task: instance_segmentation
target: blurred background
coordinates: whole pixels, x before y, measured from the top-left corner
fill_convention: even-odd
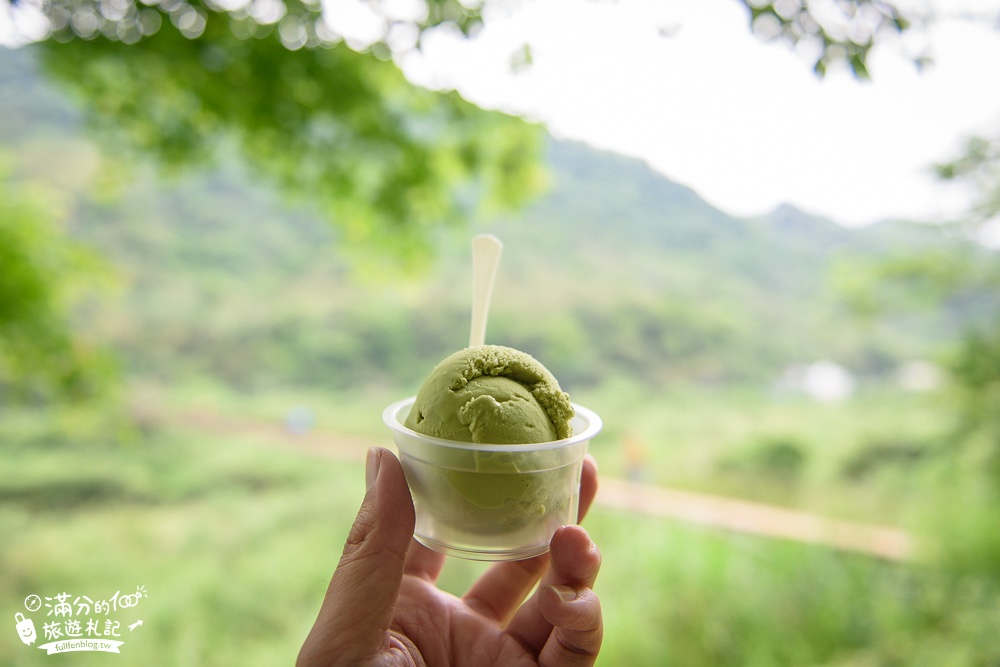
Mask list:
[[[0,634],[0,664],[47,665],[45,624],[59,594],[100,600],[144,590],[137,604],[114,611],[122,654],[76,653],[67,664],[290,665],[310,628],[362,496],[365,449],[391,442],[380,416],[386,404],[413,393],[432,366],[468,341],[472,235],[491,232],[505,242],[486,340],[525,350],[544,362],[574,399],[603,415],[605,430],[591,443],[604,483],[586,524],[605,557],[597,587],[608,625],[601,665],[1000,665],[1000,275],[992,228],[1000,208],[1000,155],[992,81],[974,78],[968,88],[935,89],[935,63],[994,62],[1000,13],[991,3],[785,2],[666,3],[653,20],[633,3],[561,1],[546,33],[538,3],[408,2],[5,0],[0,8],[0,399],[0,609],[32,618],[39,640],[29,648],[10,629]],[[616,47],[606,18],[607,43],[588,41],[584,20],[598,10],[666,46],[715,39],[715,70],[672,46],[657,57]],[[554,68],[555,34],[575,35],[604,65],[578,70]],[[958,25],[990,48],[963,62],[933,40]],[[450,559],[441,586],[460,595],[485,566]],[[695,87],[655,87],[656,74],[678,71]],[[788,114],[779,131],[746,119]],[[546,99],[546,73],[568,83]],[[600,131],[612,125],[632,129],[632,138]]]

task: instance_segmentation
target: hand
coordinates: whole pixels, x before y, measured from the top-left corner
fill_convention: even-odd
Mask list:
[[[512,665],[543,665],[557,667],[594,664],[602,640],[603,626],[600,604],[592,588],[600,566],[600,554],[583,528],[574,525],[558,528],[551,541],[549,553],[529,559],[493,564],[461,598],[437,589],[436,581],[446,558],[412,539],[415,518],[411,497],[398,459],[386,449],[370,449],[366,467],[367,492],[331,581],[317,619],[298,656],[298,667],[357,665],[379,666]],[[588,456],[584,462],[581,484],[580,517],[584,515],[597,492],[596,463]],[[523,600],[540,579],[538,589],[528,602]]]

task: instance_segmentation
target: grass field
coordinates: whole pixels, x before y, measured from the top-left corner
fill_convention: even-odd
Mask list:
[[[945,493],[932,466],[887,466],[860,477],[843,474],[845,462],[875,441],[916,442],[938,438],[945,427],[922,398],[890,396],[831,407],[769,397],[676,393],[636,410],[628,393],[620,387],[574,397],[604,414],[608,428],[593,446],[604,476],[628,473],[619,442],[629,424],[647,444],[646,481],[709,491],[739,491],[765,500],[861,518],[897,519],[928,536],[947,537],[947,552],[906,564],[893,564],[816,547],[750,537],[596,508],[585,522],[605,557],[598,585],[608,628],[601,665],[829,665],[863,667],[889,665],[1000,665],[1000,580],[980,566],[996,554],[995,514],[952,489]],[[363,493],[362,464],[284,449],[253,439],[201,434],[169,417],[195,405],[246,417],[280,419],[290,405],[312,405],[319,427],[342,427],[347,433],[385,437],[378,411],[393,395],[321,398],[293,391],[241,398],[205,385],[176,393],[141,387],[133,394],[147,430],[112,429],[94,413],[5,408],[0,423],[0,535],[0,606],[9,616],[22,610],[26,596],[86,595],[95,600],[143,587],[147,595],[136,606],[111,613],[125,642],[121,656],[81,653],[59,658],[25,646],[8,630],[0,641],[0,665],[262,665],[291,664],[312,621]],[[450,559],[440,585],[460,594],[485,566]],[[793,444],[803,457],[767,457],[778,441]],[[962,508],[946,535],[934,527],[950,507]],[[42,644],[43,609],[32,615]]]

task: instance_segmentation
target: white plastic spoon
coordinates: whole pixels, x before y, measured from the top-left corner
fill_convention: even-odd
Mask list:
[[[494,236],[489,234],[484,234],[473,237],[472,315],[469,348],[484,345],[486,328],[493,287],[503,246],[502,242]]]

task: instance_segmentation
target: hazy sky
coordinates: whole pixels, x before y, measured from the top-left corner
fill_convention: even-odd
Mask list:
[[[936,63],[920,74],[901,53],[915,46],[909,41],[876,49],[869,61],[873,82],[859,82],[843,71],[819,80],[806,60],[783,44],[765,44],[749,33],[745,8],[734,0],[489,0],[485,28],[471,41],[440,30],[427,37],[422,54],[399,59],[411,80],[430,87],[455,88],[474,103],[528,116],[545,124],[553,134],[641,158],[668,177],[689,186],[717,207],[738,215],[762,213],[785,201],[851,226],[894,216],[934,219],[964,206],[964,194],[934,180],[929,166],[957,154],[966,135],[1000,133],[1000,28],[959,19],[938,20],[926,39]],[[385,23],[371,12],[371,1],[402,17],[420,6],[412,0],[323,0],[330,26],[356,48],[364,48],[380,35]],[[11,18],[18,18],[26,31],[39,30],[31,0],[21,0],[15,13],[7,0],[0,0],[0,43],[11,43]],[[968,8],[998,10],[1000,0],[897,0],[897,5],[940,6],[955,15]],[[529,43],[534,63],[515,72],[510,62]]]
[[[487,14],[486,28],[471,42],[444,33],[427,40],[423,57],[404,60],[404,69],[413,80],[434,87],[455,87],[476,104],[528,115],[546,124],[554,134],[642,158],[670,178],[690,186],[715,205],[734,214],[753,215],[785,201],[846,224],[862,224],[887,217],[906,216],[928,219],[946,213],[965,201],[961,194],[934,181],[928,167],[955,154],[967,134],[1000,132],[1000,31],[964,20],[941,20],[927,37],[937,64],[920,74],[900,51],[915,44],[888,45],[871,55],[872,83],[857,82],[846,71],[817,80],[807,61],[782,44],[764,44],[748,31],[746,10],[733,0],[603,0],[519,0]],[[511,56],[525,43],[532,45],[533,65],[516,73],[510,69]],[[996,1],[941,0],[952,12],[967,4],[996,7]]]

